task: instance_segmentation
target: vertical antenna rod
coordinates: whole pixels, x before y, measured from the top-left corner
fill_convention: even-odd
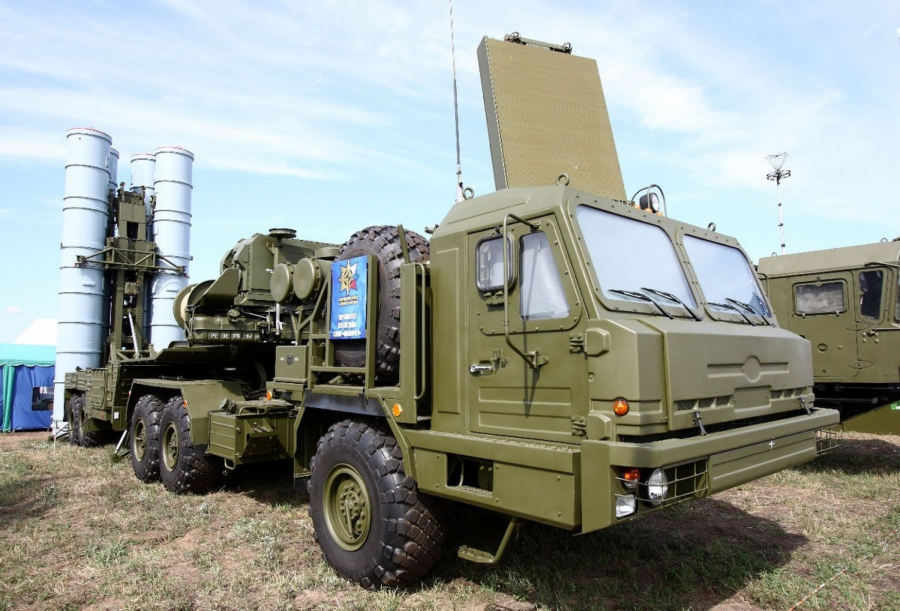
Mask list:
[[[780,194],[780,181],[791,176],[791,170],[781,170],[788,153],[783,152],[778,154],[768,155],[766,158],[775,170],[767,175],[767,180],[775,180],[778,201],[779,223],[781,238],[781,254],[785,255],[785,242],[783,216],[783,209]]]
[[[453,0],[449,0],[450,14],[451,48],[453,79],[454,112],[455,122],[456,148],[457,171],[456,174],[457,189],[456,200],[458,202],[464,200],[463,191],[463,185],[461,175],[461,160],[460,145],[459,124],[458,101],[457,84],[455,64],[455,41],[453,23]]]

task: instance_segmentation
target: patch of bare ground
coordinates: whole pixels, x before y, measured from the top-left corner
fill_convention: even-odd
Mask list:
[[[367,592],[340,579],[323,560],[314,538],[305,498],[290,490],[290,464],[231,473],[222,489],[203,496],[172,496],[159,484],[142,484],[133,477],[129,462],[112,462],[109,448],[86,449],[48,443],[48,433],[0,435],[0,610],[88,609],[99,610],[193,609],[197,610],[316,609],[527,611],[534,609],[698,610],[739,611],[785,610],[836,574],[826,587],[803,604],[799,611],[831,609],[900,609],[900,488],[900,437],[847,434],[839,449],[804,466],[704,499],[671,507],[641,519],[582,536],[531,523],[518,530],[501,565],[491,568],[456,559],[453,549],[460,544],[497,545],[505,523],[464,507],[452,506],[455,533],[433,575],[412,589]]]

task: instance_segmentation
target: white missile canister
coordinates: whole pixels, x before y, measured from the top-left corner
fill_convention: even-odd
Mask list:
[[[165,258],[160,260],[158,265],[172,269],[155,274],[152,281],[150,339],[156,350],[164,349],[174,341],[185,340],[184,332],[175,319],[173,311],[174,300],[180,290],[187,285],[190,254],[191,208],[193,154],[188,150],[178,147],[162,147],[157,149],[155,155],[156,163],[154,183],[156,202],[153,218],[153,239],[157,244],[158,254]],[[177,272],[178,267],[184,268],[182,273]]]
[[[89,260],[79,264],[78,256],[89,257],[105,249],[109,215],[109,205],[111,136],[92,128],[76,128],[68,131],[61,250],[58,327],[53,425],[57,431],[64,420],[64,377],[66,372],[72,372],[79,368],[99,367],[102,353],[104,320],[104,271],[100,265]]]

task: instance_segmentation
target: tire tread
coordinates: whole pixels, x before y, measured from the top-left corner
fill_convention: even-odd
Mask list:
[[[132,448],[131,460],[134,473],[137,478],[146,483],[156,482],[160,479],[159,453],[160,447],[160,441],[159,434],[162,415],[166,405],[160,398],[154,395],[148,394],[141,397],[138,401],[133,412],[130,430],[132,437],[131,444],[133,444],[134,422],[140,418],[145,418],[145,426],[147,437],[147,447],[145,451],[145,461],[138,462]]]
[[[319,516],[321,507],[313,508],[314,498],[321,504],[321,490],[316,489],[323,483],[327,473],[317,474],[317,467],[322,461],[322,456],[332,447],[352,447],[368,458],[368,465],[375,474],[377,490],[371,492],[385,508],[384,522],[379,529],[374,523],[371,535],[379,537],[380,554],[366,560],[353,571],[343,571],[326,555],[326,559],[343,575],[367,589],[377,589],[383,586],[393,587],[409,585],[425,577],[439,560],[445,538],[444,530],[435,514],[431,497],[419,493],[416,482],[404,472],[402,451],[384,422],[375,421],[369,422],[345,420],[331,426],[318,442],[317,451],[311,462],[311,476],[308,483],[310,495],[310,510],[318,541],[330,537],[327,527]]]
[[[373,255],[377,257],[379,270],[379,304],[377,310],[376,380],[380,384],[390,384],[397,381],[400,352],[400,270],[404,262],[398,228],[394,226],[371,226],[355,233],[342,246],[337,261],[364,255]],[[347,367],[359,367],[365,364],[365,340],[346,340],[334,351],[338,362]],[[411,262],[422,262],[430,259],[429,243],[424,237],[414,231],[404,230]],[[359,375],[350,377],[352,381],[358,381]]]
[[[164,432],[170,421],[174,421],[179,431],[179,459],[173,470],[169,471],[160,456],[160,475],[164,485],[167,489],[178,494],[196,493],[198,494],[206,492],[217,485],[221,476],[222,465],[218,457],[198,452],[191,442],[190,432],[191,428],[190,418],[181,396],[174,396],[167,403],[160,424],[160,452],[165,451],[162,447]]]

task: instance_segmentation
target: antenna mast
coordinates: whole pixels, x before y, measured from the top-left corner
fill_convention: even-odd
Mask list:
[[[464,195],[463,184],[461,176],[461,159],[460,146],[459,123],[458,103],[457,82],[455,64],[455,41],[453,23],[453,0],[449,0],[450,14],[451,49],[453,80],[454,113],[455,123],[456,149],[457,170],[456,173],[456,182],[457,186],[456,201],[458,202],[464,200]]]
[[[788,155],[787,151],[778,154],[774,154],[766,156],[767,161],[772,165],[774,171],[767,174],[767,179],[776,181],[776,188],[778,204],[779,221],[779,225],[781,237],[781,254],[785,255],[785,242],[783,216],[783,208],[780,193],[780,181],[791,176],[791,171],[781,169]]]

